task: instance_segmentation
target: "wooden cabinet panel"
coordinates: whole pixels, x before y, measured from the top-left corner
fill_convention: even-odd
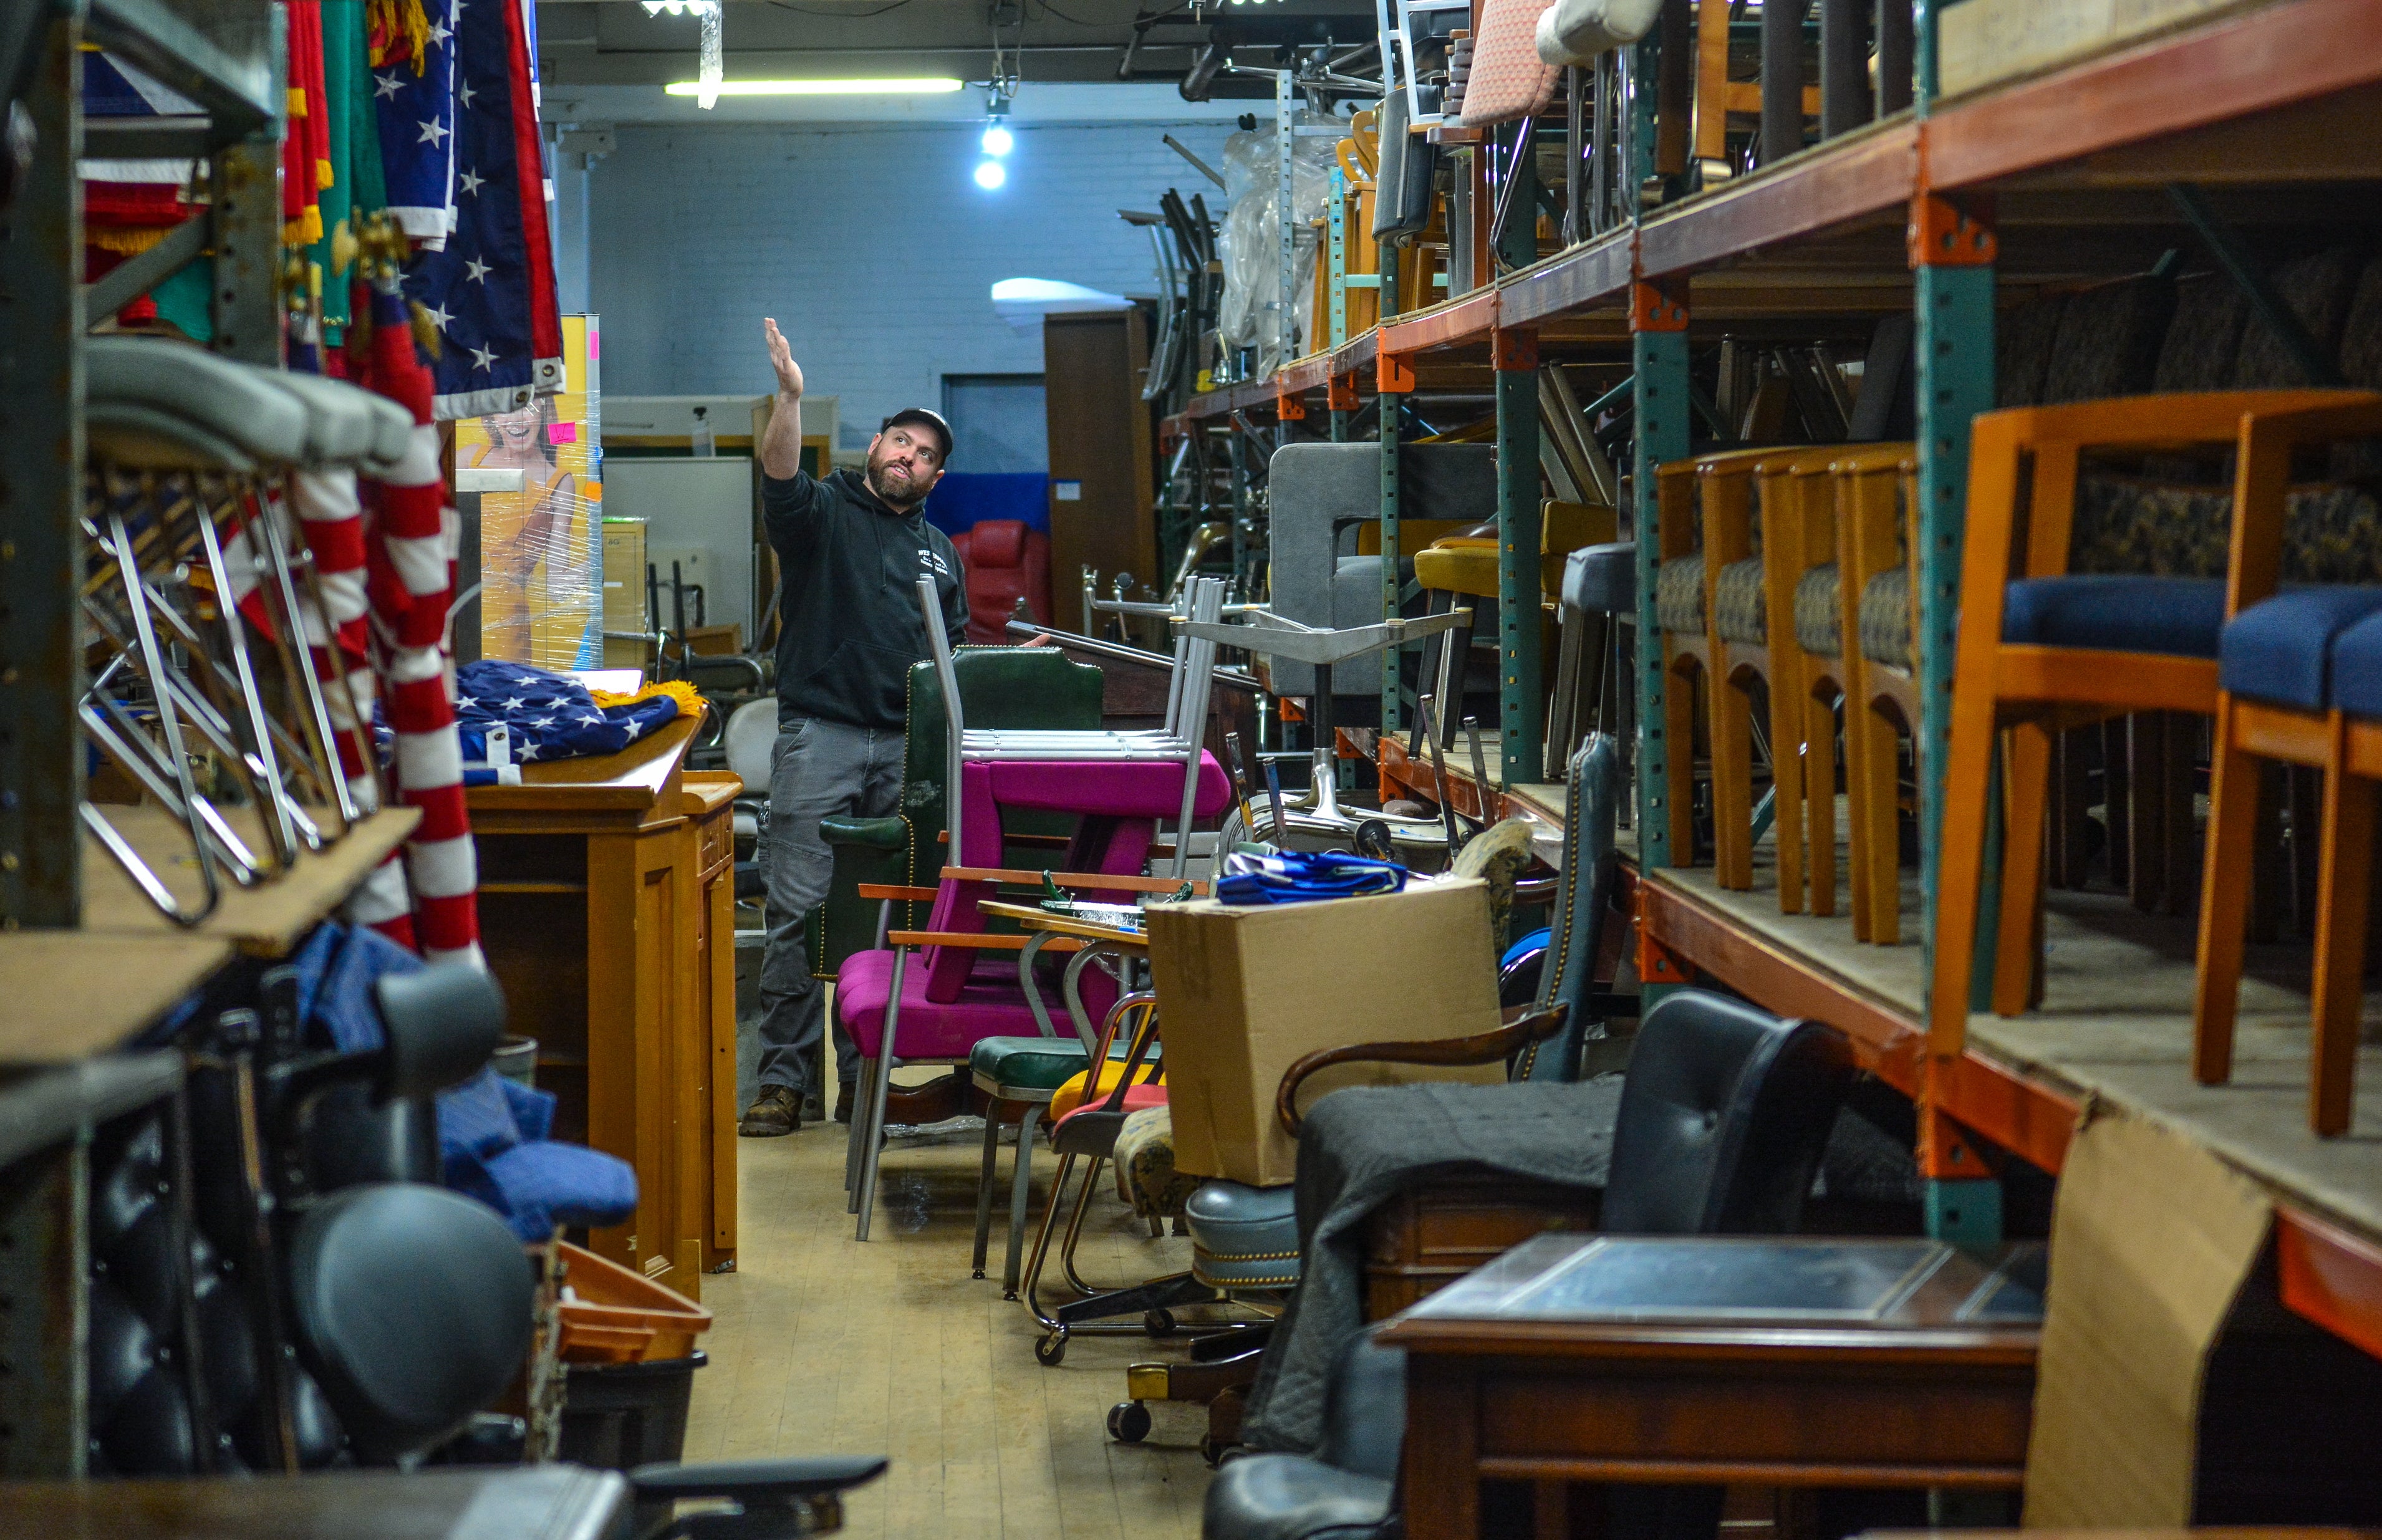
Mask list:
[[[591,1234],[591,1249],[698,1299],[702,1274],[733,1263],[735,1202],[732,800],[742,786],[733,776],[683,772],[681,762],[696,723],[675,724],[621,756],[539,765],[534,785],[473,788],[469,797],[484,865],[480,899],[484,950],[507,994],[512,1028],[539,1039],[538,1084],[559,1095],[555,1132],[627,1160],[636,1171],[640,1202],[632,1222]]]

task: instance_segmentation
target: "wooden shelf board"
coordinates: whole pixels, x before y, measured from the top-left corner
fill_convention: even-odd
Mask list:
[[[2243,15],[2223,18],[2017,83],[1984,88],[1973,96],[1939,106],[1925,127],[1925,153],[1930,185],[1946,188],[1979,185],[2382,82],[2382,0],[2289,0]]]
[[[2059,893],[2046,904],[2046,1008],[2018,1018],[1973,1015],[1967,1054],[1945,1075],[1938,1105],[1985,1139],[2056,1172],[2080,1106],[2089,1100],[2158,1122],[2198,1143],[2265,1189],[2275,1200],[2293,1281],[2285,1297],[2294,1309],[2370,1351],[2382,1352],[2382,1167],[2371,1156],[2376,1129],[2382,1129],[2382,1045],[2361,1049],[2360,1131],[2327,1141],[2307,1129],[2307,958],[2304,947],[2253,947],[2230,1084],[2200,1086],[2190,1070],[2193,938],[2190,921],[2139,914],[2118,895]],[[1720,891],[1708,867],[1650,873],[1639,887],[1647,932],[1701,970],[1772,1010],[1825,1020],[1851,1036],[1865,1064],[1907,1093],[1916,1090],[1922,1069],[1922,955],[1914,938],[1894,947],[1864,945],[1851,939],[1848,890],[1840,893],[1837,917],[1779,914],[1767,847],[1758,852],[1754,890]],[[1919,913],[1915,874],[1905,873],[1903,932],[1916,937]]]
[[[227,937],[183,933],[150,934],[55,930],[0,934],[0,989],[13,1004],[0,1021],[0,1067],[57,1066],[121,1049],[201,985],[236,955],[234,943]]]
[[[212,917],[189,931],[178,926],[153,906],[109,854],[86,834],[83,846],[84,931],[131,936],[197,937],[230,943],[245,953],[283,956],[350,894],[411,830],[420,815],[411,808],[389,808],[369,816],[325,852],[302,856],[291,871],[246,890],[225,881],[221,900]],[[196,862],[178,827],[160,809],[114,805],[103,811],[170,887],[188,898],[200,894]],[[266,849],[255,816],[249,810],[231,810],[226,815],[253,849]]]

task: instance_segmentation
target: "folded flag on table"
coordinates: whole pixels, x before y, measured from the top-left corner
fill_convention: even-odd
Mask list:
[[[629,696],[595,692],[570,676],[511,662],[481,659],[458,669],[458,719],[466,766],[486,765],[490,728],[504,728],[510,763],[521,764],[609,754],[620,751],[683,714],[699,713],[701,701],[691,686],[680,682],[654,685]],[[466,768],[466,784],[485,784],[495,778],[493,770]]]

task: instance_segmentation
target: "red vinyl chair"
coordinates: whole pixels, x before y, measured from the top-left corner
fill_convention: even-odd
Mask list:
[[[1008,642],[1005,627],[1022,597],[1039,624],[1051,623],[1050,561],[1048,537],[1016,519],[984,519],[952,537],[964,565],[970,615],[965,640],[977,644],[999,645]]]

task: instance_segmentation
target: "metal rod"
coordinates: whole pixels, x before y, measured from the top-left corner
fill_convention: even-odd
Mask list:
[[[2198,185],[2177,181],[2167,186],[2172,201],[2264,324],[2271,329],[2305,374],[2310,386],[2337,387],[2346,384],[2336,361],[2329,359],[2272,283],[2268,273],[2240,236],[2214,209]]]

